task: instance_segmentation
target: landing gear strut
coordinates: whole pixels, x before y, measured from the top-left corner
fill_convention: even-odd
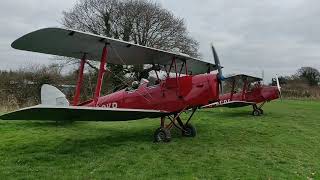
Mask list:
[[[172,115],[167,116],[170,121],[170,123],[166,125],[165,124],[165,117],[162,117],[161,120],[161,127],[156,130],[154,134],[154,142],[169,142],[171,139],[171,134],[170,132],[173,127],[175,127],[180,130],[181,130],[182,136],[187,137],[195,137],[197,133],[196,128],[191,124],[189,122],[194,114],[196,112],[197,108],[194,108],[186,123],[183,123],[180,117],[180,116],[183,111],[182,111],[179,113]],[[178,123],[178,124],[176,123],[177,121]]]
[[[252,115],[255,116],[259,116],[265,113],[264,112],[262,109],[262,106],[266,103],[264,102],[258,106],[257,105],[257,104],[252,105],[253,107]]]

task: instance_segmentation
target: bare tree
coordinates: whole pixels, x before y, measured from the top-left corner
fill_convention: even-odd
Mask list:
[[[68,11],[63,12],[63,16],[62,25],[68,28],[75,29],[114,38],[132,42],[138,44],[165,50],[176,51],[188,54],[192,56],[199,56],[198,49],[198,42],[189,36],[183,19],[176,17],[170,12],[159,5],[150,1],[144,0],[80,0],[73,8]],[[126,72],[121,65],[113,65],[108,68],[123,79]],[[143,65],[130,69],[135,71],[142,72],[143,70]],[[115,80],[114,85],[119,84],[118,78],[110,78]],[[140,77],[140,75],[136,75],[136,77]]]
[[[198,56],[198,42],[189,36],[183,19],[176,17],[169,11],[161,7],[159,4],[144,0],[81,0],[71,10],[62,12],[64,16],[62,23],[65,27],[89,32],[127,41],[131,41],[137,44],[168,50],[174,50],[194,56]]]
[[[320,80],[320,73],[317,69],[310,67],[301,67],[298,71],[295,76],[299,77],[299,78],[307,81],[310,86],[317,86],[319,84]]]

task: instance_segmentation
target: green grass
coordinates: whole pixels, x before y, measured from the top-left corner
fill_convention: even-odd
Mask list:
[[[58,125],[53,122],[7,121],[0,121],[0,179],[7,179],[62,179],[152,179],[156,178],[167,179],[275,179],[320,179],[320,101],[299,101],[287,100],[282,102],[272,102],[265,105],[265,115],[258,117],[251,117],[251,108],[201,110],[195,115],[192,123],[197,127],[198,136],[194,138],[181,137],[177,131],[173,133],[173,138],[171,142],[157,144],[153,143],[153,132],[159,125],[159,119],[124,122],[80,122],[64,125]]]

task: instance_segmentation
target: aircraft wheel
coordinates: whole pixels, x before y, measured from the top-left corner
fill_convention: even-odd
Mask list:
[[[261,108],[257,109],[260,111],[260,114],[264,114],[264,112]]]
[[[160,128],[157,129],[154,134],[154,142],[170,142],[171,138],[171,134],[169,130],[165,129],[160,127]]]
[[[196,128],[191,124],[187,124],[186,126],[185,124],[184,130],[186,131],[182,131],[182,135],[186,137],[195,137],[197,133]]]
[[[252,113],[253,116],[260,116],[261,114],[260,110],[258,109],[254,109]]]

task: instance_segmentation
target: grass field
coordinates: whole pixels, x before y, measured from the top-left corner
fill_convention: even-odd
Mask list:
[[[249,107],[237,109],[222,109],[201,110],[195,115],[192,123],[197,127],[198,136],[194,138],[181,137],[178,131],[174,132],[172,141],[168,144],[163,143],[157,144],[153,143],[153,132],[159,125],[159,120],[145,120],[126,122],[80,122],[64,125],[58,125],[52,122],[0,121],[0,179],[35,179],[120,179],[152,179],[156,178],[167,179],[278,179],[320,179],[320,101],[294,101],[287,100],[267,103],[264,109],[265,115],[258,117],[253,117],[249,115],[251,111]]]

